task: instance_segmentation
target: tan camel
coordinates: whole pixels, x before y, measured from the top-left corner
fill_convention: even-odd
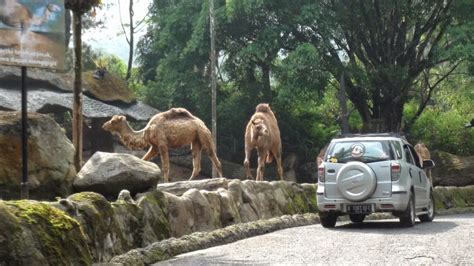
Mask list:
[[[62,11],[60,6],[53,4],[47,4],[44,9],[42,16],[35,16],[27,7],[16,0],[0,0],[0,6],[3,6],[0,10],[0,22],[12,27],[16,27],[21,29],[22,33],[24,33],[33,25],[39,26],[48,21],[51,17],[53,13]]]
[[[281,160],[282,154],[282,148],[278,124],[273,112],[268,104],[259,104],[256,108],[256,112],[251,118],[247,125],[245,135],[245,155],[244,166],[246,169],[247,178],[253,178],[251,173],[249,160],[251,153],[254,148],[257,149],[258,155],[258,164],[256,180],[259,181],[263,181],[265,163],[271,163],[274,157],[277,165],[277,171],[280,179],[283,180],[283,172]]]
[[[201,154],[202,150],[206,151],[217,170],[219,177],[222,177],[221,162],[217,159],[215,144],[213,143],[210,131],[202,121],[183,108],[173,108],[165,112],[160,113],[152,117],[145,128],[139,131],[135,131],[131,129],[124,116],[115,116],[103,125],[103,129],[119,135],[123,144],[130,149],[142,149],[150,147],[147,153],[143,156],[142,160],[151,160],[160,152],[165,182],[169,182],[169,157],[168,148],[180,148],[185,145],[191,145],[193,161],[193,171],[190,180],[196,177],[199,173],[201,169]]]
[[[320,151],[316,158],[316,162],[318,167],[324,162],[324,154],[325,154],[327,149],[329,145],[330,144],[326,144]]]
[[[423,165],[423,160],[431,159],[431,155],[430,152],[424,143],[419,143],[415,145],[414,148],[419,158],[420,164],[422,167]],[[426,176],[430,179],[430,180],[432,183],[431,168],[425,169]]]

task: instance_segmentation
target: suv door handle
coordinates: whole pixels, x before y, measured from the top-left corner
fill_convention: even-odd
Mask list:
[[[409,174],[411,178],[413,178],[412,173],[412,168],[409,168]]]
[[[421,184],[422,182],[422,175],[420,171],[419,173],[419,178]]]

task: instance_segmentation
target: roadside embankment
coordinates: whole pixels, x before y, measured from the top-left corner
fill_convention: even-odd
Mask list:
[[[300,184],[284,181],[262,182],[221,179],[215,179],[159,185],[155,190],[137,195],[133,198],[127,191],[122,191],[116,202],[109,202],[100,194],[89,192],[77,193],[56,202],[20,201],[0,201],[0,264],[90,264],[94,262],[109,262],[129,264],[146,264],[168,258],[184,252],[231,242],[247,237],[285,228],[317,223],[316,184]],[[473,211],[474,202],[474,186],[468,187],[435,187],[435,197],[437,212],[442,213]]]

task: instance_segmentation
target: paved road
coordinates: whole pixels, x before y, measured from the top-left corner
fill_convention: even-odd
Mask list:
[[[339,221],[335,229],[324,229],[320,225],[316,225],[286,229],[260,236],[254,237],[229,244],[184,254],[172,259],[155,265],[198,265],[221,264],[283,264],[287,265],[304,264],[389,264],[393,265],[402,264],[418,265],[423,264],[461,264],[474,265],[474,214],[464,214],[438,217],[431,223],[417,223],[414,228],[401,228],[396,220],[370,221],[358,225]]]

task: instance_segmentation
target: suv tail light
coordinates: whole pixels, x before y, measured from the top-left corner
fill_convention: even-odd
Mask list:
[[[398,163],[392,163],[391,166],[391,180],[394,181],[398,181],[400,178],[401,169],[401,165]]]
[[[320,182],[325,182],[325,169],[324,164],[320,164],[318,167],[318,177]]]

